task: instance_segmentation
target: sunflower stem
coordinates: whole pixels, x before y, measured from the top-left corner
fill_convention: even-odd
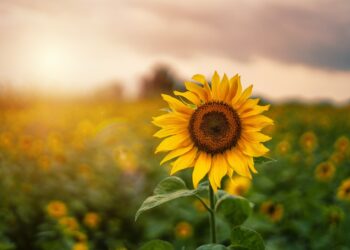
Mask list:
[[[214,192],[210,184],[209,185],[209,192],[210,206],[210,210],[207,211],[209,211],[210,219],[209,217],[210,222],[211,236],[211,243],[215,244],[216,242],[216,231],[215,214],[215,201]]]
[[[208,212],[212,211],[211,210],[211,209],[206,203],[199,195],[195,195],[196,198],[198,199]]]

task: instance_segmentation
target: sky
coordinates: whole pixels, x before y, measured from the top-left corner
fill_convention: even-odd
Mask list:
[[[59,93],[85,93],[114,79],[123,83],[129,95],[137,93],[139,82],[143,75],[147,75],[155,64],[161,63],[169,65],[180,79],[188,79],[194,74],[201,73],[209,77],[216,70],[221,74],[225,73],[229,75],[240,74],[244,85],[254,84],[255,92],[272,99],[281,100],[288,98],[315,100],[321,98],[341,102],[350,100],[350,14],[350,0],[284,0],[190,0],[165,1],[161,0],[70,0],[0,0],[0,82],[9,82],[15,86],[24,89],[37,89]]]

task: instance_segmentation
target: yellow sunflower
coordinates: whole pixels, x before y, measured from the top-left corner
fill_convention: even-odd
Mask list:
[[[256,173],[253,158],[262,156],[269,151],[262,143],[272,139],[260,131],[265,127],[273,124],[273,120],[261,114],[269,109],[269,105],[263,106],[258,105],[260,99],[250,99],[252,91],[252,85],[243,91],[239,74],[229,79],[225,74],[221,80],[219,76],[215,71],[210,85],[203,75],[193,75],[193,81],[185,82],[186,92],[173,91],[178,98],[162,94],[163,99],[170,105],[169,113],[153,118],[153,123],[161,129],[153,136],[164,139],[157,148],[156,152],[168,152],[161,164],[173,160],[171,174],[187,168],[193,168],[192,180],[195,188],[207,174],[211,185],[214,190],[221,187],[221,180],[226,175],[232,177],[234,173],[252,179],[251,172]]]
[[[350,201],[350,178],[349,178],[345,180],[344,180],[341,184],[338,189],[337,196],[340,200],[349,201]]]

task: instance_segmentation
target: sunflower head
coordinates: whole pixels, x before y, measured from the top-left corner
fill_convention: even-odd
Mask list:
[[[47,206],[46,208],[48,215],[54,218],[60,218],[66,215],[67,213],[67,208],[64,202],[55,200],[56,201],[51,201]]]
[[[225,191],[233,195],[243,196],[248,192],[251,185],[251,180],[245,177],[237,176],[236,176],[231,179],[227,179],[225,187]]]
[[[169,112],[154,118],[153,123],[161,129],[154,136],[164,139],[157,148],[156,152],[168,152],[161,164],[168,161],[172,161],[171,175],[186,168],[194,168],[192,176],[194,186],[197,187],[199,182],[207,175],[211,185],[214,190],[221,186],[221,180],[226,175],[232,177],[234,173],[251,179],[251,172],[257,173],[254,164],[253,157],[260,157],[269,151],[262,143],[272,139],[261,132],[264,127],[274,124],[272,120],[261,114],[269,109],[269,105],[263,106],[259,105],[259,99],[250,99],[252,91],[252,85],[243,91],[239,75],[236,75],[229,79],[225,74],[222,78],[215,72],[209,84],[203,75],[194,75],[191,81],[185,82],[186,92],[175,91],[174,94],[177,98],[167,95],[162,95],[163,99],[169,104]]]
[[[350,178],[349,178],[345,180],[341,184],[338,189],[337,196],[340,200],[349,201],[350,201]]]
[[[175,234],[176,238],[182,239],[186,239],[191,237],[193,233],[193,229],[191,225],[187,222],[183,221],[177,224],[175,228]]]
[[[321,162],[317,167],[315,171],[315,177],[320,181],[327,181],[331,180],[334,175],[335,171],[335,169],[334,165],[330,162]]]
[[[276,222],[280,221],[282,219],[284,211],[282,204],[275,203],[271,201],[267,201],[263,203],[262,204],[260,208],[260,212],[268,217],[271,221]]]

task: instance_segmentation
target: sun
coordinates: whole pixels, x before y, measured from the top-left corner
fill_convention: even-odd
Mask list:
[[[67,69],[67,65],[68,65],[70,61],[68,51],[64,47],[55,45],[48,45],[50,46],[45,46],[40,49],[37,53],[36,58],[36,67],[37,73],[41,75],[43,78],[52,80],[56,79],[60,79],[65,73]]]

